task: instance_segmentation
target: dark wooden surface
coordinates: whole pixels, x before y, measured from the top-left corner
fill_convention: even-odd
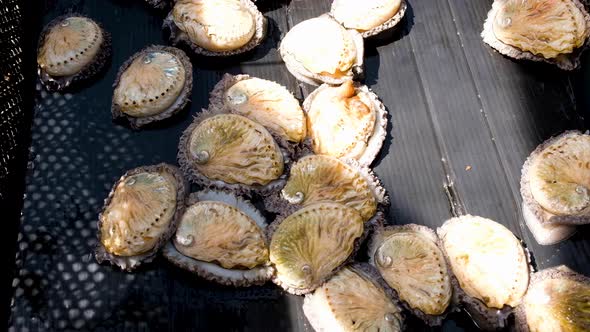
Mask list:
[[[72,7],[94,18],[113,34],[114,55],[109,71],[92,85],[66,95],[48,94],[37,88],[31,152],[16,264],[16,277],[13,283],[14,295],[9,326],[12,331],[62,330],[137,331],[151,330],[256,331],[312,331],[301,312],[301,298],[286,295],[273,285],[236,290],[201,281],[160,259],[134,274],[122,273],[110,267],[96,265],[90,254],[95,243],[96,217],[113,182],[129,168],[164,161],[174,163],[179,135],[199,110],[207,106],[208,93],[224,73],[245,73],[279,82],[303,99],[313,88],[299,83],[285,69],[276,49],[281,37],[295,24],[328,11],[330,0],[258,1],[271,23],[270,37],[255,52],[228,59],[193,57],[194,83],[191,109],[158,128],[135,132],[110,121],[111,86],[119,66],[135,52],[149,44],[167,44],[160,29],[164,13],[151,9],[139,0],[82,0],[78,1],[48,1],[31,12],[44,13],[39,23],[30,28],[35,30]],[[465,212],[491,218],[504,224],[527,243],[539,268],[565,264],[590,276],[590,243],[584,227],[571,239],[557,246],[538,247],[521,218],[519,187],[520,168],[529,152],[540,142],[567,129],[584,129],[590,102],[584,92],[590,66],[569,74],[545,65],[513,62],[484,45],[479,35],[491,1],[473,0],[414,0],[399,31],[366,43],[366,82],[382,99],[390,112],[390,133],[374,168],[392,197],[389,223],[419,223],[435,228],[451,216],[451,203],[443,187],[450,185],[454,200]],[[441,330],[472,331],[474,327],[464,315],[453,315]],[[429,330],[410,318],[408,331]]]

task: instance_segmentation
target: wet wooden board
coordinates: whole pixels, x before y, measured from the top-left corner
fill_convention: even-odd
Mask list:
[[[149,9],[142,1],[51,1],[36,9],[43,18],[33,30],[72,7],[100,21],[113,35],[114,54],[110,70],[90,87],[66,95],[48,94],[38,88],[34,117],[32,150],[19,242],[13,304],[9,325],[13,331],[92,329],[102,331],[186,330],[221,331],[312,331],[301,311],[301,297],[286,295],[272,284],[240,290],[217,286],[194,277],[160,259],[134,274],[122,273],[110,267],[96,264],[90,254],[95,243],[96,217],[113,182],[128,168],[165,161],[175,163],[177,138],[201,109],[207,107],[208,94],[224,73],[244,73],[280,82],[302,100],[314,88],[296,81],[282,63],[277,51],[281,37],[295,24],[327,12],[330,0],[258,1],[270,24],[270,38],[254,52],[226,60],[193,56],[194,86],[190,109],[162,127],[137,132],[110,121],[111,86],[119,66],[135,52],[149,44],[167,44],[160,27],[165,13]],[[390,113],[387,141],[375,165],[375,171],[392,197],[388,223],[417,223],[436,228],[451,216],[451,203],[456,203],[465,212],[492,218],[507,226],[528,244],[540,268],[564,263],[590,276],[590,242],[582,229],[573,239],[557,246],[542,247],[535,244],[521,217],[519,188],[520,168],[528,153],[542,140],[567,129],[585,129],[590,100],[583,94],[588,71],[569,74],[545,66],[513,62],[494,52],[481,41],[479,34],[491,2],[463,0],[414,0],[399,31],[365,43],[365,83],[380,96]],[[469,331],[475,328],[461,313],[450,318],[442,328],[446,331]],[[408,331],[431,330],[410,318]],[[444,187],[450,185],[451,201]]]

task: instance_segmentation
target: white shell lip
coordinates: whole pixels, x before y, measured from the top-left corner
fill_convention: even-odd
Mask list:
[[[397,27],[400,22],[402,21],[405,16],[408,6],[405,0],[402,0],[398,12],[392,17],[385,22],[376,27],[369,30],[363,31],[358,31],[364,39],[369,38],[378,35],[383,32]],[[336,20],[333,15],[334,10],[334,6],[331,7],[330,15]]]
[[[267,36],[268,28],[268,21],[258,9],[252,0],[239,0],[250,12],[254,16],[256,24],[255,33],[251,40],[245,45],[237,49],[229,51],[222,51],[218,52],[208,50],[190,41],[184,32],[178,28],[173,19],[171,11],[165,19],[162,27],[170,32],[169,41],[175,46],[185,45],[191,49],[196,54],[215,57],[218,56],[231,56],[247,52],[255,48],[261,44]]]
[[[361,156],[356,160],[361,166],[366,167],[370,166],[379,154],[385,140],[387,133],[388,120],[387,117],[388,113],[385,106],[374,92],[365,85],[355,82],[354,85],[356,93],[363,92],[367,94],[373,102],[372,106],[376,114],[376,120],[373,132],[367,143],[367,147]],[[322,91],[332,86],[328,84],[323,84],[307,96],[303,103],[303,109],[307,114],[311,108],[312,100]],[[349,158],[339,158],[342,159],[351,159]]]
[[[508,57],[519,60],[524,59],[539,62],[544,62],[556,65],[560,69],[569,71],[577,69],[580,65],[580,58],[582,53],[587,49],[590,44],[590,38],[586,35],[586,41],[584,45],[570,54],[559,56],[553,59],[547,59],[527,51],[523,51],[515,47],[504,43],[497,39],[493,31],[493,22],[501,4],[502,0],[495,0],[484,23],[481,35],[484,42],[500,53]],[[584,15],[587,26],[590,26],[590,16],[583,3],[578,0],[567,0],[573,2],[577,8],[581,10]]]
[[[314,86],[318,86],[323,83],[334,85],[338,85],[350,80],[355,80],[363,78],[364,72],[363,66],[364,60],[364,43],[362,35],[357,31],[353,29],[345,29],[350,33],[356,48],[356,60],[350,71],[346,76],[339,78],[335,78],[324,75],[315,74],[308,70],[301,64],[288,52],[283,48],[282,41],[279,47],[279,52],[289,72],[300,81]],[[324,14],[317,18],[326,18],[334,21],[340,24],[328,14]]]

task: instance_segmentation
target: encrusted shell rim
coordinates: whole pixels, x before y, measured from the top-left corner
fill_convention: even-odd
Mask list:
[[[533,196],[530,186],[530,182],[528,173],[534,161],[545,149],[561,139],[584,135],[587,135],[580,131],[574,130],[570,130],[548,139],[539,145],[527,158],[523,165],[521,172],[520,190],[523,200],[523,204],[525,204],[541,224],[559,224],[572,226],[586,224],[590,223],[590,216],[585,216],[581,215],[577,216],[560,216],[551,214],[552,216],[547,219],[545,215],[545,210],[536,201]]]
[[[500,1],[495,0],[484,23],[483,30],[481,34],[483,41],[503,55],[519,60],[521,59],[539,62],[544,62],[556,65],[561,69],[570,71],[579,68],[581,55],[590,45],[590,16],[583,3],[578,0],[571,0],[578,9],[583,13],[586,24],[586,41],[582,46],[574,50],[573,53],[564,54],[552,59],[548,59],[532,53],[528,51],[523,51],[513,46],[504,43],[497,39],[493,31],[493,20],[496,15]]]
[[[549,279],[567,279],[587,284],[590,284],[590,277],[585,276],[574,271],[564,265],[554,267],[545,269],[532,274],[527,292],[537,283]],[[517,332],[529,332],[529,331],[524,304],[525,296],[519,305],[514,309],[515,317],[515,328]]]
[[[105,201],[97,222],[97,244],[95,250],[95,257],[98,262],[109,261],[110,263],[119,267],[123,270],[130,272],[143,263],[149,263],[154,259],[158,251],[170,240],[176,229],[179,221],[185,210],[185,202],[189,186],[178,167],[164,163],[153,165],[143,166],[129,170],[115,182],[108,196]],[[172,175],[177,183],[177,195],[175,212],[169,224],[167,229],[158,240],[153,248],[145,253],[138,255],[125,257],[116,255],[108,252],[101,241],[101,228],[103,220],[103,213],[110,204],[118,185],[123,181],[130,176],[145,172],[166,172]]]
[[[353,82],[355,91],[357,94],[361,92],[366,93],[372,101],[372,105],[375,112],[375,125],[373,131],[367,143],[367,147],[358,160],[359,164],[366,167],[370,166],[379,154],[384,143],[387,133],[387,128],[388,122],[387,117],[388,113],[387,109],[383,103],[375,93],[365,85],[362,85],[357,82]],[[312,103],[319,93],[326,89],[335,87],[327,84],[323,84],[320,86],[307,96],[303,103],[303,108],[306,114],[308,114],[311,108]]]
[[[174,103],[162,112],[158,114],[146,117],[139,118],[130,116],[122,112],[120,107],[115,104],[114,95],[112,96],[111,111],[113,119],[122,118],[126,118],[130,126],[136,130],[143,126],[171,117],[185,108],[190,101],[190,95],[192,91],[193,79],[192,65],[187,55],[180,49],[173,47],[157,45],[151,45],[137,52],[123,63],[118,72],[113,87],[114,89],[119,85],[121,77],[133,62],[138,58],[148,52],[154,52],[159,51],[173,54],[180,62],[184,66],[185,74],[185,82],[183,87]]]
[[[334,85],[338,85],[350,80],[355,80],[362,77],[364,71],[363,67],[364,57],[364,43],[362,35],[357,31],[353,29],[349,29],[343,28],[349,33],[350,33],[356,48],[356,59],[348,74],[341,78],[335,78],[325,75],[316,74],[309,71],[284,49],[282,41],[278,48],[279,53],[289,72],[299,80],[305,83],[316,86],[325,83]],[[326,18],[331,20],[342,26],[340,23],[335,20],[328,14],[324,14],[316,18]]]
[[[310,293],[323,284],[344,267],[354,261],[356,255],[362,244],[369,235],[375,228],[384,224],[384,214],[380,211],[368,221],[364,222],[364,228],[363,232],[359,238],[355,239],[352,252],[348,258],[343,261],[340,265],[332,270],[333,271],[323,278],[319,280],[314,284],[307,288],[301,289],[297,288],[293,288],[282,282],[278,276],[279,275],[275,267],[272,279],[272,282],[284,289],[288,293],[296,295],[304,295]],[[280,225],[289,215],[278,215],[274,221],[267,227],[267,237],[270,243],[275,231]],[[350,209],[357,210],[338,203],[317,203],[306,208],[316,205],[325,204],[341,205],[342,206]],[[271,261],[272,266],[274,266]]]
[[[385,240],[383,237],[383,233],[389,231],[394,231],[418,233],[425,236],[435,244],[441,251],[443,260],[445,261],[447,274],[451,283],[451,292],[452,292],[449,304],[443,313],[439,315],[433,315],[427,314],[419,309],[414,309],[405,301],[399,299],[399,301],[404,308],[423,321],[428,325],[432,327],[441,325],[446,317],[451,313],[459,311],[455,296],[454,297],[455,288],[452,282],[453,274],[449,263],[440,245],[440,241],[435,231],[427,226],[415,224],[406,224],[404,225],[391,225],[376,228],[370,240],[368,246],[369,264],[375,268],[375,271],[380,274],[378,270],[375,266],[374,255],[380,244]],[[388,287],[393,288],[381,277]]]
[[[268,21],[258,9],[256,5],[250,0],[240,0],[241,4],[254,16],[255,22],[255,33],[250,41],[246,45],[234,50],[217,52],[208,50],[190,41],[187,36],[183,36],[185,33],[178,28],[175,23],[172,16],[172,9],[165,19],[162,27],[170,32],[169,41],[176,46],[182,44],[188,46],[194,53],[209,56],[229,56],[247,52],[260,45],[267,35],[268,27]]]
[[[230,190],[239,195],[251,196],[252,191],[261,195],[266,195],[271,194],[281,189],[285,183],[285,171],[288,169],[286,159],[283,173],[280,177],[263,186],[259,185],[233,184],[229,184],[219,180],[211,180],[202,174],[195,168],[191,167],[192,161],[189,150],[190,138],[194,130],[205,120],[214,116],[219,115],[204,109],[194,119],[192,123],[186,128],[181,136],[179,141],[177,158],[181,170],[190,181],[206,188],[213,189],[213,188]],[[273,140],[278,148],[279,145]]]
[[[395,27],[401,22],[405,15],[407,8],[407,4],[405,0],[401,0],[400,6],[396,14],[386,21],[378,26],[366,31],[359,31],[363,38],[368,38],[377,35],[386,30],[391,29]],[[330,12],[330,16],[340,23],[333,15],[335,8],[334,10],[333,1]]]
[[[37,63],[37,71],[39,79],[44,87],[51,92],[60,92],[73,85],[90,79],[105,69],[107,64],[110,60],[112,51],[111,40],[111,34],[98,22],[88,16],[78,13],[69,13],[69,14],[58,16],[48,23],[43,29],[40,34],[37,46],[37,55],[43,44],[46,37],[52,28],[65,19],[71,17],[82,17],[93,21],[101,31],[103,36],[103,40],[94,59],[86,65],[77,73],[70,76],[58,77],[54,77],[46,73]]]

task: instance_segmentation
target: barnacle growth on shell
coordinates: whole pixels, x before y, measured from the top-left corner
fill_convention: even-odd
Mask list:
[[[114,85],[114,92],[111,109],[114,118],[124,117],[128,120],[131,126],[137,128],[169,117],[180,111],[188,104],[192,87],[192,66],[188,58],[183,51],[173,47],[159,46],[149,46],[134,55],[121,66]]]
[[[407,6],[405,0],[367,0],[363,1],[353,0],[333,0],[331,7],[331,16],[346,28],[350,29],[354,29],[361,33],[364,38],[371,37],[396,26],[404,17]]]
[[[403,331],[404,322],[401,310],[393,294],[387,290],[377,272],[366,264],[358,263],[345,267],[328,281],[315,290],[313,294],[306,295],[303,304],[303,312],[316,332],[341,331],[371,331],[396,332]]]
[[[380,207],[388,204],[389,200],[385,190],[376,177],[368,168],[360,166],[355,160],[341,160],[325,155],[308,155],[300,159],[291,166],[289,177],[279,196],[274,196],[265,200],[266,208],[273,212],[280,213],[321,202],[336,202],[356,209],[361,215],[363,220],[367,221],[374,217]]]
[[[367,86],[362,86],[351,81],[346,81],[342,85],[334,86],[324,84],[311,93],[304,102],[303,106],[308,118],[308,135],[311,139],[313,153],[329,155],[338,158],[347,158],[356,159],[361,165],[366,166],[370,165],[379,153],[385,139],[387,123],[387,110],[376,94],[369,90]]]
[[[477,216],[466,215],[448,220],[437,230],[443,251],[451,268],[453,276],[452,280],[459,298],[463,305],[474,320],[483,330],[490,330],[505,327],[507,318],[526,292],[529,281],[529,259],[527,254],[519,241],[510,230],[495,221]]]
[[[266,193],[277,190],[285,183],[282,178],[284,166],[284,161],[282,152],[270,133],[261,125],[243,116],[232,114],[221,114],[213,115],[207,111],[203,111],[184,132],[180,140],[178,158],[181,168],[191,181],[204,186],[223,188],[245,193],[255,192]]]
[[[89,79],[100,73],[109,60],[111,53],[111,43],[110,34],[103,29],[101,25],[89,18],[79,14],[71,14],[54,18],[43,30],[40,37],[37,52],[38,75],[42,84],[50,91],[60,91],[75,83],[81,82]]]
[[[265,233],[266,221],[260,212],[248,201],[231,193],[221,191],[205,190],[191,195],[172,241],[165,246],[163,252],[164,256],[175,265],[190,271],[206,279],[226,285],[245,286],[264,283],[271,278],[273,272],[269,262],[269,251]]]
[[[209,110],[214,113],[232,113],[244,116],[264,126],[285,146],[289,143],[296,144],[302,141],[306,135],[306,118],[298,100],[283,86],[275,82],[245,75],[237,75],[225,74],[221,81],[217,83],[211,94]]]
[[[568,131],[543,143],[533,151],[524,164],[522,171],[521,184],[521,194],[523,198],[523,217],[538,243],[543,245],[556,243],[570,237],[575,231],[575,225],[590,223],[590,135],[575,131]]]
[[[248,0],[177,0],[172,10],[164,21],[164,28],[170,31],[170,40],[173,45],[185,44],[191,48],[195,53],[210,56],[228,56],[248,51],[259,45],[265,37],[267,32],[267,20],[252,1]]]
[[[362,75],[364,49],[362,36],[355,29],[346,29],[327,14],[304,21],[294,26],[285,36],[281,42],[279,52],[289,71],[300,81],[314,85],[318,85],[322,83],[339,84]]]
[[[485,42],[501,53],[511,58],[538,61],[543,61],[557,65],[560,69],[571,70],[579,66],[579,58],[587,43],[590,32],[590,16],[582,3],[578,0],[495,0],[484,24],[482,36]]]
[[[317,203],[301,209],[290,215],[283,220],[278,220],[271,225],[273,232],[270,245],[270,260],[276,270],[273,281],[287,291],[298,295],[311,292],[329,278],[342,267],[356,250],[364,233],[364,221],[358,212],[354,209],[338,203]]]
[[[95,254],[96,258],[99,262],[108,261],[124,270],[132,270],[142,263],[151,261],[157,252],[171,237],[184,208],[187,186],[181,172],[177,167],[165,163],[151,166],[140,167],[129,171],[116,182],[107,199],[98,221],[98,234],[99,240]]]
[[[387,284],[397,291],[400,299],[409,310],[428,324],[432,326],[442,324],[443,319],[451,310],[453,292],[450,273],[443,253],[438,246],[439,240],[434,231],[424,226],[412,224],[400,226],[388,226],[376,229],[369,247],[369,259],[371,264],[375,266]]]
[[[516,330],[523,332],[548,331],[590,331],[590,278],[577,273],[565,266],[560,266],[539,271],[531,276],[531,282],[527,292],[516,311]]]

